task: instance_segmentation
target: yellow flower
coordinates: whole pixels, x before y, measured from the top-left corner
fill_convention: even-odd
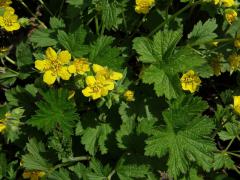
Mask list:
[[[234,100],[234,104],[233,107],[235,111],[239,116],[240,114],[240,96],[233,96]]]
[[[213,0],[215,5],[220,4],[221,6],[221,4],[225,7],[230,7],[234,5],[235,3],[235,1],[233,0]]]
[[[45,176],[46,173],[42,171],[24,171],[23,174],[23,178],[26,179],[35,180],[39,180],[39,177],[41,177]]]
[[[13,2],[11,0],[0,0],[0,7],[7,7]]]
[[[3,120],[0,120],[0,133],[4,133],[2,132],[6,129],[6,125],[2,122],[1,121]]]
[[[10,7],[7,7],[4,12],[3,16],[0,16],[0,26],[5,29],[5,30],[10,32],[13,31],[20,29],[20,24],[18,22],[18,16],[14,14],[14,9]]]
[[[234,54],[233,54],[229,56],[228,59],[231,69],[231,70],[235,71],[235,70],[239,69],[240,65],[240,55]]]
[[[239,33],[234,41],[234,45],[236,48],[240,48],[240,35]]]
[[[67,51],[62,51],[57,54],[55,50],[50,47],[46,50],[46,59],[42,60],[36,60],[35,63],[35,68],[39,70],[44,73],[43,77],[43,81],[49,85],[53,85],[57,78],[60,78],[64,80],[69,80],[71,76],[70,72],[68,70],[68,66],[67,66],[71,59],[71,54]]]
[[[74,60],[72,64],[72,65],[69,66],[68,69],[70,73],[76,73],[82,75],[87,72],[90,71],[90,67],[88,62],[87,59],[83,58],[78,58]]]
[[[109,90],[113,90],[114,89],[114,85],[113,81],[107,80],[102,76],[95,76],[97,77],[92,76],[88,76],[86,77],[86,81],[87,87],[81,91],[85,97],[92,97],[93,100],[95,100],[103,96],[105,96],[107,95]]]
[[[150,8],[154,5],[155,1],[156,0],[136,0],[136,2],[135,11],[140,14],[143,13],[141,14],[146,14],[148,13]]]
[[[135,101],[134,95],[134,91],[128,90],[124,93],[124,96],[127,102],[128,101]]]
[[[93,70],[96,74],[98,77],[98,75],[102,76],[106,79],[109,80],[107,79],[112,80],[118,80],[122,79],[123,76],[122,73],[116,72],[111,70],[106,67],[101,66],[96,64],[93,64]]]
[[[201,82],[201,81],[199,77],[193,70],[189,70],[187,73],[183,74],[183,75],[180,80],[181,81],[182,89],[184,90],[188,90],[192,93],[194,93],[198,88]]]
[[[225,12],[225,17],[228,23],[231,24],[237,19],[237,15],[238,15],[236,11],[231,9],[226,9]]]

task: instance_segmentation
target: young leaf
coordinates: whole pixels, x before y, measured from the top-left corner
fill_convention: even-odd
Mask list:
[[[200,21],[194,26],[193,30],[188,36],[189,40],[191,45],[200,45],[211,41],[218,36],[216,35],[218,34],[214,33],[214,32],[217,27],[217,24],[215,19],[208,19],[204,24]]]
[[[63,20],[64,19],[59,19],[55,17],[51,17],[50,20],[50,25],[52,29],[60,29],[65,28],[65,24]]]
[[[223,168],[231,169],[234,168],[234,162],[228,154],[224,152],[219,152],[221,153],[217,153],[214,155],[214,159],[213,168],[216,170]]]
[[[49,134],[53,129],[57,128],[57,127],[61,129],[65,136],[69,136],[73,134],[73,127],[75,124],[75,120],[78,120],[78,116],[76,112],[75,104],[72,101],[68,100],[68,95],[69,97],[68,91],[64,89],[60,89],[56,90],[52,89],[48,91],[43,93],[42,94],[43,98],[44,99],[39,102],[36,103],[38,110],[37,110],[35,115],[32,116],[29,121],[27,122],[33,126],[43,130],[46,134]]]
[[[32,64],[33,62],[32,57],[32,53],[29,45],[23,42],[22,42],[17,46],[16,50],[17,66],[20,67],[21,67]]]

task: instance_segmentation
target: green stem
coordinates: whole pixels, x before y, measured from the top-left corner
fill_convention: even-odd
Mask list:
[[[240,158],[240,155],[235,153],[229,152],[226,153],[236,157]]]
[[[69,158],[69,160],[60,164],[58,164],[50,169],[48,173],[49,174],[50,174],[54,171],[62,167],[68,166],[73,164],[74,163],[79,161],[83,161],[90,160],[90,157],[88,156],[82,156],[78,157],[75,157]]]
[[[240,176],[240,172],[236,166],[235,165],[234,169]]]
[[[5,59],[9,62],[14,65],[16,65],[16,62],[9,57],[7,56],[5,56]]]
[[[40,20],[39,19],[29,8],[23,1],[24,0],[18,0],[26,9],[36,20],[39,24],[41,24],[46,30],[47,28],[47,26]]]
[[[95,22],[96,32],[98,36],[99,34],[99,27],[97,15],[95,17]]]
[[[232,144],[234,140],[233,138],[229,143],[225,150],[224,150],[226,153]]]
[[[148,37],[153,35],[158,31],[167,23],[168,23],[173,20],[178,16],[188,9],[193,6],[195,6],[201,3],[201,1],[197,1],[193,3],[192,2],[191,0],[187,5],[178,11],[174,14],[168,19],[164,21],[149,33]]]
[[[60,17],[63,7],[65,0],[62,0],[61,5],[59,10],[58,17]]]
[[[114,170],[108,175],[107,180],[111,180],[112,176],[114,175],[116,171]]]
[[[55,16],[54,15],[45,4],[42,0],[37,0],[41,3],[40,4],[44,5],[43,6],[46,10],[51,16]],[[61,6],[60,5],[60,7],[61,7]]]

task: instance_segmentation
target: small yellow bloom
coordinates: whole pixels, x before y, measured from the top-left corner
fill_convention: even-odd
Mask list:
[[[231,24],[237,19],[237,15],[238,15],[236,11],[231,9],[227,9],[226,11],[225,9],[225,17],[228,23]]]
[[[11,0],[0,0],[0,7],[7,7],[13,2]]]
[[[10,32],[13,31],[20,29],[20,24],[18,22],[18,16],[14,14],[14,12],[13,8],[9,7],[7,8],[6,8],[4,13],[3,16],[0,16],[0,26],[5,29],[5,30]]]
[[[213,44],[212,45],[216,47],[218,46],[219,42],[215,41],[211,43]]]
[[[42,177],[45,176],[46,173],[42,171],[24,171],[23,174],[23,178],[25,179],[36,180],[40,180],[38,179]]]
[[[234,41],[234,45],[236,48],[240,48],[240,35],[239,33]]]
[[[122,73],[116,72],[111,70],[106,67],[101,66],[97,64],[93,64],[93,70],[97,75],[104,76],[105,79],[114,80],[118,80],[122,79],[123,76]]]
[[[72,64],[72,65],[69,66],[68,69],[70,73],[76,73],[82,75],[87,72],[90,71],[89,61],[88,63],[87,59],[83,58],[78,58],[74,60]]]
[[[6,129],[6,125],[0,121],[0,133],[4,133],[2,132]]]
[[[85,97],[92,97],[93,100],[95,100],[103,96],[105,96],[109,93],[107,92],[114,89],[114,85],[113,81],[107,80],[103,77],[99,76],[93,77],[95,76],[88,76],[86,77],[86,81],[87,87],[81,91]]]
[[[184,90],[188,90],[192,93],[194,93],[198,88],[201,82],[201,81],[199,77],[193,70],[189,70],[187,73],[183,74],[183,75],[180,80],[181,81],[182,89]]]
[[[224,6],[225,7],[233,7],[231,6],[235,5],[235,1],[233,0],[213,0],[215,5],[219,4]]]
[[[124,93],[124,96],[127,102],[128,101],[135,101],[134,95],[134,91],[128,90]]]
[[[64,80],[69,80],[71,76],[71,75],[68,69],[68,65],[71,59],[71,54],[67,51],[62,51],[58,53],[56,53],[56,51],[50,47],[46,50],[46,59],[42,60],[36,60],[35,63],[35,68],[39,70],[44,73],[43,77],[43,81],[49,85],[53,85],[57,78],[60,78]]]
[[[240,55],[234,54],[233,54],[229,56],[228,59],[230,66],[232,71],[234,71],[238,69],[239,69],[240,65]]]
[[[234,103],[233,107],[235,111],[239,116],[240,114],[240,96],[236,96],[232,97],[234,98]]]
[[[143,14],[147,14],[152,6],[154,5],[155,1],[156,0],[136,0],[136,2],[135,11],[140,14],[142,13]]]

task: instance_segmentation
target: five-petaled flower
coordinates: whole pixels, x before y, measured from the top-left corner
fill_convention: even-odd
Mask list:
[[[233,107],[235,112],[239,115],[240,115],[240,96],[233,96],[234,102]]]
[[[116,72],[106,67],[101,66],[97,64],[93,64],[93,67],[92,65],[93,70],[96,74],[96,76],[103,76],[105,79],[110,80],[118,80],[122,79],[123,76],[122,73]]]
[[[155,1],[156,0],[136,0],[136,2],[135,11],[140,14],[142,13],[143,14],[147,14],[152,6],[154,5]]]
[[[231,24],[235,21],[236,21],[237,17],[237,15],[238,15],[236,11],[232,9],[226,9],[225,12],[225,17],[228,23]]]
[[[4,16],[0,16],[0,26],[5,29],[5,30],[10,32],[13,31],[20,29],[20,25],[18,21],[18,16],[15,14],[13,13],[15,12],[13,8],[9,7],[6,7],[3,15]]]
[[[70,73],[78,74],[82,75],[87,72],[91,70],[90,69],[89,63],[86,58],[76,58],[73,62],[68,68],[68,69]]]
[[[135,101],[134,95],[134,91],[128,90],[126,92],[125,90],[124,96],[127,102],[128,101]]]
[[[105,96],[109,93],[107,92],[114,89],[114,82],[110,80],[105,79],[103,76],[95,76],[97,77],[92,76],[88,76],[86,77],[86,81],[87,87],[81,91],[85,97],[92,97],[93,100],[95,100],[103,96]]]
[[[199,77],[193,70],[189,70],[187,73],[183,74],[183,75],[180,80],[181,81],[182,89],[184,90],[188,90],[192,93],[193,93],[198,90],[199,85],[200,87],[201,81]]]
[[[62,51],[58,53],[53,49],[50,46],[46,51],[46,59],[42,60],[36,60],[35,63],[35,68],[39,70],[44,73],[43,77],[43,81],[49,85],[52,85],[58,79],[56,78],[60,78],[64,80],[69,80],[71,76],[70,72],[68,70],[68,65],[71,59],[71,54],[67,51]]]

